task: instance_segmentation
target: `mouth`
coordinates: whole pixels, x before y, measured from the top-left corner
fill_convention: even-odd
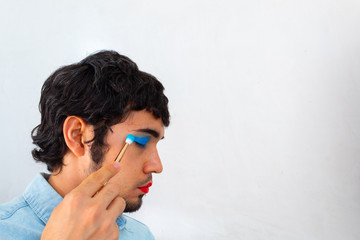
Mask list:
[[[152,186],[152,182],[150,182],[144,186],[140,187],[137,188],[142,191],[142,192],[146,194],[147,193],[149,192],[149,188]]]

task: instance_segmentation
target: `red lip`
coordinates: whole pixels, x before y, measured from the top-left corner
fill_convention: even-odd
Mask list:
[[[153,186],[152,185],[152,182],[150,182],[144,186],[137,188],[140,189],[142,192],[147,193],[149,192],[149,187]]]

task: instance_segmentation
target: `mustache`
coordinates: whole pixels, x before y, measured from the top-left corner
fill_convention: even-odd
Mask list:
[[[149,182],[150,181],[152,181],[152,174],[148,174],[148,176],[146,177],[147,178],[137,183],[139,184],[136,185],[140,186],[143,186]]]

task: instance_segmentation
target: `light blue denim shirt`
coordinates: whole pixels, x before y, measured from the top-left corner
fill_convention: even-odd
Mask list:
[[[43,174],[38,174],[29,186],[28,186],[23,195],[16,198],[10,202],[0,205],[0,240],[21,239],[31,240],[34,239],[40,239],[43,230],[53,210],[63,199],[48,183]],[[153,240],[154,238],[147,226],[138,221],[123,214],[117,218],[117,223],[119,227],[120,235],[119,240],[138,239],[146,239]]]

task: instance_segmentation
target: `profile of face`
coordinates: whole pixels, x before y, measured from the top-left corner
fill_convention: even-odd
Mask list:
[[[110,181],[116,181],[119,194],[126,202],[125,212],[132,212],[138,210],[142,203],[142,197],[147,193],[149,185],[152,185],[152,173],[162,173],[162,164],[157,149],[157,144],[164,136],[164,127],[161,119],[156,118],[146,110],[140,111],[132,111],[126,120],[111,127],[103,141],[108,145],[104,154],[102,163],[98,165],[91,160],[91,152],[90,145],[86,147],[86,158],[90,160],[82,167],[88,170],[83,169],[88,175],[100,168],[103,165],[113,162],[116,157],[123,146],[126,138],[128,134],[141,137],[148,137],[149,139],[145,145],[139,144],[135,142],[130,145],[127,150],[120,163],[120,170],[118,174],[113,177]]]

